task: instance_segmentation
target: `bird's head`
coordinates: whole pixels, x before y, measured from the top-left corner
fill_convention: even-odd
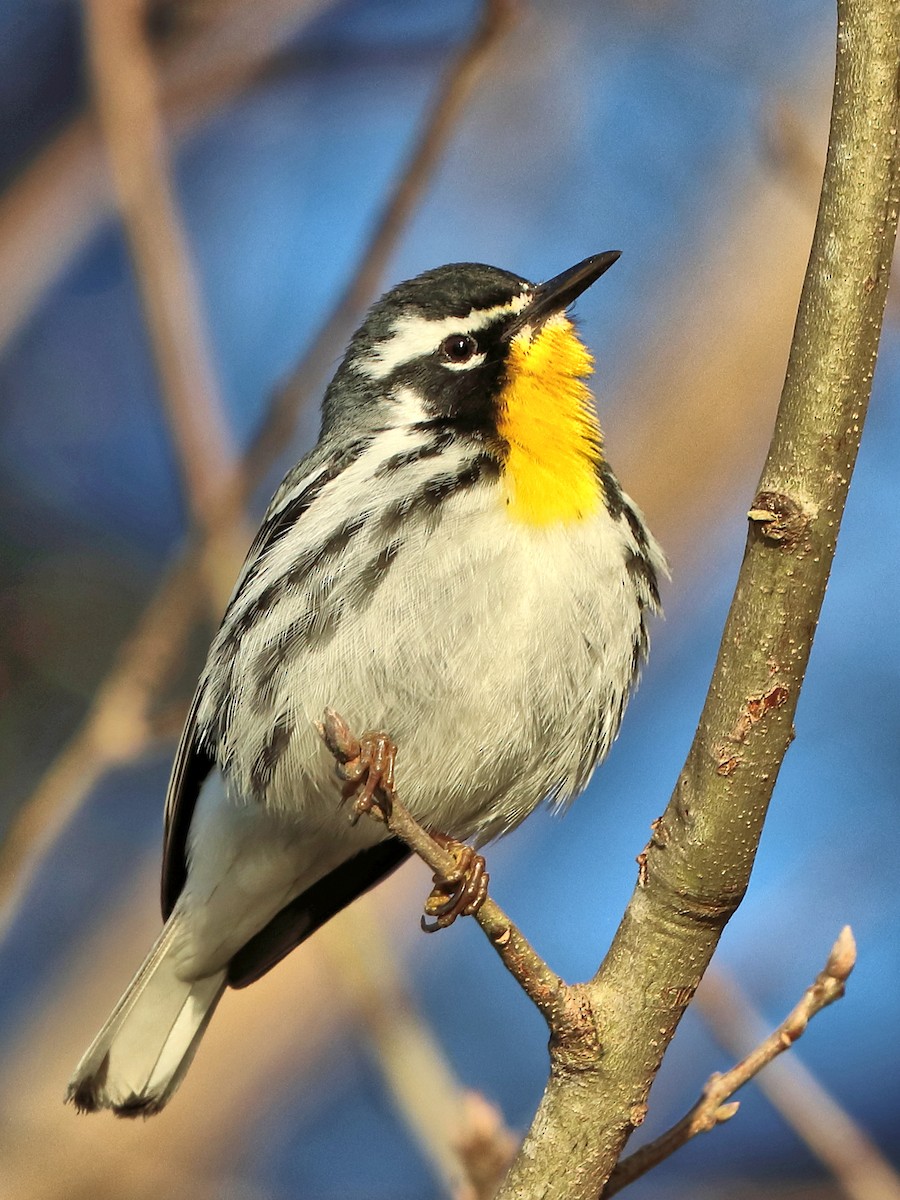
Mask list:
[[[445,426],[459,436],[475,438],[497,449],[512,514],[537,525],[590,512],[600,501],[601,435],[590,393],[584,381],[592,374],[592,358],[566,313],[567,307],[618,259],[620,252],[612,251],[591,257],[540,285],[508,272],[482,264],[451,264],[428,271],[395,287],[373,306],[351,342],[346,357],[325,398],[325,429],[361,423]]]

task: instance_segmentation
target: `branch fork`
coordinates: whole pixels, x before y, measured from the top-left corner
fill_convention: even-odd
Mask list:
[[[422,922],[428,932],[449,926],[460,915],[474,915],[511,974],[543,1014],[551,1031],[550,1050],[555,1067],[563,1071],[596,1071],[603,1054],[595,1013],[592,984],[566,984],[551,970],[489,896],[484,860],[470,848],[441,834],[429,833],[415,820],[396,795],[393,764],[398,749],[386,734],[369,732],[358,738],[338,712],[327,708],[323,721],[316,726],[327,748],[335,758],[345,800],[353,798],[350,820],[355,824],[363,815],[383,823],[433,870],[434,889],[425,904],[427,914],[438,917],[432,926]],[[845,984],[856,962],[856,945],[849,927],[844,928],[833,946],[825,966],[784,1021],[749,1054],[727,1072],[711,1074],[693,1108],[668,1131],[618,1163],[600,1194],[606,1200],[673,1154],[694,1137],[730,1120],[739,1111],[739,1102],[731,1100],[733,1094],[803,1035],[812,1017],[845,994]],[[460,882],[472,873],[478,878],[478,899],[450,912]],[[632,1127],[642,1123],[647,1105],[639,1105],[632,1111]]]

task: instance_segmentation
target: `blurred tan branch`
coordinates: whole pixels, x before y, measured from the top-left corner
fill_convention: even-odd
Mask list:
[[[832,948],[826,965],[785,1020],[771,1033],[758,1037],[754,1030],[754,1040],[758,1042],[734,1067],[722,1074],[715,1074],[707,1081],[700,1098],[690,1111],[668,1131],[624,1159],[617,1165],[601,1195],[606,1199],[626,1187],[670,1156],[699,1133],[707,1132],[733,1117],[738,1112],[739,1102],[727,1103],[732,1095],[788,1049],[801,1037],[813,1016],[844,995],[846,982],[856,962],[856,947],[850,928],[845,926]],[[743,1042],[748,1040],[747,1017],[748,1006],[744,997],[739,993],[721,997],[722,1003],[716,1007],[732,1027],[740,1027]],[[710,971],[705,978],[698,997],[707,989],[716,972]],[[874,1200],[874,1194],[864,1189],[854,1194],[862,1200],[863,1194]],[[883,1194],[895,1200],[897,1191]],[[856,1162],[856,1175],[863,1175]]]
[[[174,441],[191,521],[203,540],[203,568],[212,616],[217,618],[227,602],[247,537],[222,504],[223,486],[235,469],[235,453],[216,378],[192,256],[174,195],[168,151],[160,114],[155,67],[146,38],[146,0],[84,0],[85,24],[95,103],[108,154],[121,217],[125,228],[159,378],[161,395]]]
[[[148,750],[154,740],[149,715],[155,699],[182,661],[190,631],[197,619],[202,598],[194,562],[182,559],[168,571],[131,635],[124,641],[106,678],[100,686],[82,724],[48,768],[35,789],[20,808],[0,848],[0,939],[6,935],[39,865],[96,784],[110,769],[132,762]]]
[[[387,944],[382,915],[370,897],[364,897],[341,922],[333,923],[323,945],[333,970],[339,978],[344,999],[352,1005],[352,1015],[365,1037],[398,1111],[431,1162],[448,1195],[457,1200],[485,1200],[492,1195],[519,1141],[506,1130],[500,1113],[480,1095],[464,1091],[449,1067],[434,1034],[419,1014],[403,982],[395,946]]]
[[[103,158],[100,133],[92,113],[76,116],[37,156],[0,197],[0,349],[15,334],[54,280],[113,209],[113,186]],[[331,0],[256,0],[253,5],[231,0],[220,7],[219,17],[194,27],[159,55],[161,103],[177,134],[187,135],[225,105],[260,72],[280,45],[324,8]]]
[[[791,1055],[774,1062],[754,1081],[785,1121],[799,1136],[812,1153],[826,1166],[850,1200],[900,1200],[900,1176],[870,1138],[826,1090],[798,1057]],[[742,1055],[760,1038],[766,1024],[738,983],[720,967],[707,973],[697,994],[695,1003],[717,1041],[731,1054]]]

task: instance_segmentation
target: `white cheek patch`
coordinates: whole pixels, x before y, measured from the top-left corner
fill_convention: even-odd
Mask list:
[[[408,387],[395,387],[391,393],[393,423],[397,427],[409,427],[426,421],[428,416],[423,405],[422,397],[414,390]]]
[[[509,301],[488,309],[472,310],[466,317],[450,317],[433,320],[417,315],[400,316],[393,324],[390,337],[376,344],[368,358],[355,364],[360,373],[376,380],[385,378],[399,366],[434,353],[445,338],[453,334],[475,334],[504,315],[511,316],[521,311],[531,298],[530,291],[524,291]],[[444,365],[457,370],[470,369],[484,361],[484,355],[478,355],[465,363]]]

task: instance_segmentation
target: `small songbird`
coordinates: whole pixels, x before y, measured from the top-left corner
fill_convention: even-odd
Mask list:
[[[155,1114],[172,1098],[225,988],[249,984],[406,857],[407,849],[375,820],[350,824],[335,777],[335,762],[315,728],[329,706],[354,730],[384,730],[396,745],[395,786],[404,806],[428,831],[481,844],[512,829],[544,800],[561,806],[582,790],[611,745],[648,645],[647,617],[659,608],[658,576],[666,570],[662,552],[607,464],[588,379],[593,361],[565,311],[620,255],[596,254],[540,286],[482,263],[445,265],[395,287],[370,309],[326,392],[319,442],[280,484],[256,535],[203,670],[177,752],[166,802],[162,891],[164,929],[117,1006],[75,1070],[67,1095],[81,1111],[108,1108],[123,1116]]]

